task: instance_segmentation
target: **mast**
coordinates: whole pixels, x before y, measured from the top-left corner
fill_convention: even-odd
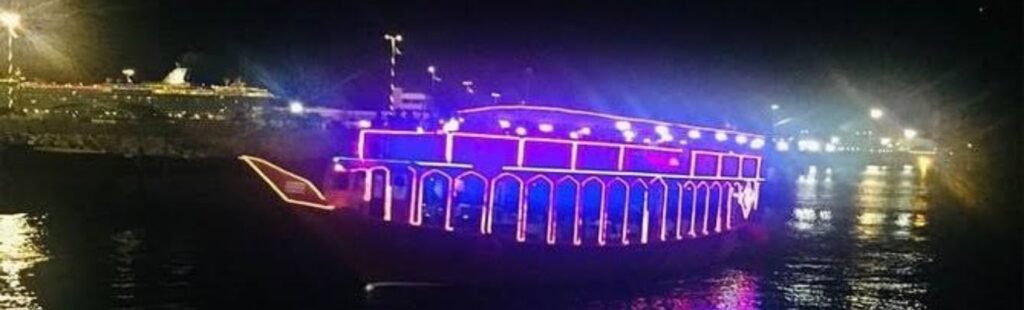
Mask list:
[[[397,57],[401,52],[398,47],[398,43],[402,41],[402,36],[399,34],[385,34],[384,39],[389,42],[390,51],[389,64],[389,93],[388,97],[389,103],[389,109],[394,110],[397,102],[396,93],[398,88],[396,75]]]

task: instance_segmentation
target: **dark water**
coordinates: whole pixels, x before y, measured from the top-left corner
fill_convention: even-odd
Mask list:
[[[882,309],[967,308],[999,305],[1003,308],[1020,308],[1020,240],[1001,236],[1007,231],[989,227],[985,221],[1000,221],[960,211],[966,207],[944,200],[941,186],[915,169],[904,171],[903,167],[817,167],[814,173],[802,168],[801,176],[779,177],[765,188],[763,242],[744,249],[736,259],[700,271],[653,283],[468,292],[439,289],[386,292],[367,297],[348,271],[318,251],[311,233],[276,210],[266,195],[252,192],[259,184],[244,181],[243,171],[228,163],[133,166],[100,161],[60,161],[6,159],[0,183],[0,307],[72,309],[95,308],[141,308],[308,307],[345,308],[368,306],[478,306],[509,308],[837,308]],[[262,208],[268,212],[254,217],[246,208]],[[145,171],[146,179],[136,178],[137,171]]]

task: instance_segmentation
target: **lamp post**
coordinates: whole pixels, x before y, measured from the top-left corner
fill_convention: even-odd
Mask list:
[[[0,11],[0,23],[7,31],[7,77],[12,84],[8,86],[8,108],[13,108],[14,101],[13,94],[14,89],[13,82],[15,81],[14,72],[14,64],[13,60],[14,56],[14,52],[13,48],[14,40],[17,36],[16,30],[21,24],[21,17],[19,14],[9,11]]]
[[[14,70],[13,59],[14,55],[13,50],[13,42],[17,37],[16,29],[21,25],[21,16],[16,13],[8,11],[2,11],[0,14],[0,23],[6,30],[8,35],[7,38],[7,45],[8,49],[7,60],[8,64],[7,73],[9,78],[13,78]]]
[[[500,95],[502,94],[497,92],[493,92],[490,94],[493,99],[493,103],[496,105],[499,101],[502,95]]]
[[[128,84],[132,84],[133,82],[132,78],[135,74],[135,70],[131,68],[127,68],[122,70],[122,74],[125,76],[127,85]]]
[[[389,99],[389,109],[395,109],[396,99],[394,97],[397,87],[396,74],[397,56],[402,54],[397,44],[402,41],[403,37],[399,34],[385,34],[384,39],[389,42],[390,51],[389,64],[389,88],[390,92],[388,97]]]
[[[437,70],[436,66],[432,65],[431,65],[427,67],[427,71],[430,76],[430,88],[432,96],[435,92],[437,82],[438,83],[442,81],[442,80],[437,74]]]

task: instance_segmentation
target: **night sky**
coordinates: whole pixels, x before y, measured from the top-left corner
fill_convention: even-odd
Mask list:
[[[805,125],[844,124],[853,114],[862,115],[868,106],[884,106],[896,120],[926,129],[933,121],[930,110],[948,115],[977,115],[979,119],[1019,111],[1021,78],[1021,7],[1019,1],[862,1],[796,4],[729,2],[710,4],[680,4],[675,1],[605,1],[479,3],[475,1],[446,2],[210,0],[13,0],[24,13],[31,43],[18,46],[20,65],[31,79],[63,81],[97,81],[118,76],[121,68],[134,67],[142,80],[159,80],[177,61],[194,69],[193,81],[219,84],[224,77],[239,77],[286,97],[337,107],[378,108],[385,107],[387,50],[382,34],[400,32],[405,38],[399,72],[403,86],[422,91],[428,88],[427,64],[439,67],[443,91],[457,92],[459,80],[474,80],[480,93],[501,92],[505,101],[523,100],[663,118],[758,127],[769,104],[777,104]],[[486,96],[474,99],[481,104],[491,101]]]

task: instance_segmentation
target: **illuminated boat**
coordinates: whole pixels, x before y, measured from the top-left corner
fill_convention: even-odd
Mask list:
[[[354,135],[353,154],[333,158],[319,187],[302,177],[257,157],[241,156],[283,199],[329,228],[330,238],[339,240],[341,256],[370,283],[395,282],[474,284],[544,281],[586,281],[671,273],[720,261],[736,246],[739,233],[757,215],[764,137],[750,133],[545,106],[505,105],[467,109],[429,129],[421,126],[377,128],[365,121]]]

